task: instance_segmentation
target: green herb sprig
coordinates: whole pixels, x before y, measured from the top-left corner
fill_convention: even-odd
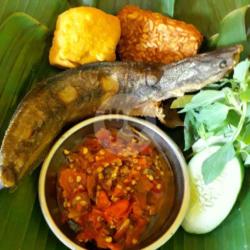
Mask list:
[[[185,113],[184,128],[185,150],[196,147],[196,152],[202,144],[207,146],[216,145],[221,145],[220,149],[212,155],[203,163],[202,170],[204,181],[207,184],[213,181],[223,170],[227,162],[236,156],[240,157],[246,167],[250,165],[250,74],[249,70],[250,66],[250,61],[247,59],[241,62],[235,67],[232,79],[224,79],[219,83],[211,85],[210,88],[201,91],[192,97],[188,96],[175,100],[172,104],[171,108],[184,108],[179,112]]]

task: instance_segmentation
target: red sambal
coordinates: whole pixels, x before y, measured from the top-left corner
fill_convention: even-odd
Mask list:
[[[133,129],[126,135],[115,129],[104,129],[102,128],[92,135],[86,137],[81,144],[73,151],[64,150],[65,157],[67,158],[67,164],[61,168],[58,177],[58,194],[62,202],[63,218],[64,222],[73,223],[77,225],[76,230],[76,240],[80,243],[94,242],[100,248],[115,250],[119,250],[134,246],[139,243],[142,235],[145,231],[152,217],[158,213],[162,206],[164,199],[164,193],[166,188],[163,183],[164,173],[164,168],[159,154],[151,142],[142,134]]]

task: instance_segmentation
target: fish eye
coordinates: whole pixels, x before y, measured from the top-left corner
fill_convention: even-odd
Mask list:
[[[226,60],[222,60],[219,65],[220,68],[222,69],[227,67],[227,61]]]

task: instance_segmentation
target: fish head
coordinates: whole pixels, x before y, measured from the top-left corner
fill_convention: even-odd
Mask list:
[[[195,66],[196,71],[202,74],[202,75],[201,79],[205,81],[210,78],[214,76],[215,78],[216,79],[226,75],[228,73],[232,70],[239,61],[240,57],[240,53],[241,53],[243,49],[242,45],[236,45],[234,46],[226,47],[215,50],[207,53],[201,54],[192,58],[189,58]]]
[[[191,92],[199,90],[206,86],[219,80],[232,70],[239,60],[242,49],[242,45],[234,45],[236,46],[227,47],[215,50],[211,52],[206,53],[197,55],[193,57],[188,58],[177,63],[162,66],[163,73],[157,85],[154,86],[158,89],[155,93],[154,99],[157,101],[161,101],[173,97],[183,96],[187,92]]]

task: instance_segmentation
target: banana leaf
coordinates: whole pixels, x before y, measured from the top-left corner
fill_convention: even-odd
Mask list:
[[[15,111],[17,100],[19,100],[22,93],[26,92],[29,84],[24,85],[24,83],[34,67],[38,63],[42,57],[48,32],[47,27],[39,23],[34,19],[27,15],[22,13],[17,13],[12,15],[11,15],[4,21],[0,27],[0,38],[1,42],[0,55],[0,73],[1,77],[0,84],[0,106],[1,114],[0,121],[1,127],[0,138],[1,138],[6,128],[10,118],[10,115]],[[30,56],[30,51],[33,51],[32,56]]]
[[[35,18],[39,21],[52,29],[53,29],[56,19],[57,15],[59,14],[69,7],[67,0],[32,0],[1,0],[0,3],[0,23],[11,14],[14,12],[24,12],[30,15]]]
[[[15,110],[18,103],[23,95],[29,88],[32,81],[30,81],[31,77],[34,73],[33,71],[42,58],[48,36],[48,28],[26,14],[22,13],[16,13],[9,16],[0,26],[0,39],[1,43],[0,50],[0,72],[1,76],[0,85],[0,110],[1,108],[0,124],[1,128],[0,133],[0,137],[2,137],[12,115]],[[29,231],[31,227],[33,236],[35,236],[35,226],[28,226],[35,222],[31,216],[37,195],[36,186],[33,177],[25,180],[21,188],[14,192],[4,191],[0,193],[0,215],[1,225],[0,229],[1,249],[20,249],[26,238],[25,235],[30,236]],[[39,225],[41,218],[38,208],[33,212],[38,214],[34,217],[38,223],[35,225]],[[41,241],[43,236],[43,232],[47,232],[47,228],[44,226],[39,235],[39,241]],[[24,250],[28,244],[32,247],[32,240],[30,239],[27,245],[25,242]],[[44,239],[47,239],[47,235],[44,235]]]
[[[167,15],[172,16],[174,15],[174,10],[175,0],[152,0],[154,1],[146,0],[122,0],[118,1],[112,0],[69,0],[70,5],[72,6],[76,6],[83,5],[96,7],[101,9],[112,14],[116,14],[121,8],[128,4],[140,6],[142,8],[163,13]]]
[[[9,46],[5,38],[5,32],[1,30],[7,17],[17,11],[23,11],[39,21],[34,24],[41,32],[47,29],[38,22],[45,24],[51,33],[54,26],[57,15],[69,6],[82,4],[96,6],[113,14],[128,3],[136,4],[142,7],[167,14],[194,24],[208,37],[215,34],[220,34],[221,25],[220,21],[231,11],[250,3],[250,0],[143,0],[70,0],[69,4],[64,0],[1,0],[0,9],[0,63],[1,79],[9,75],[13,76],[11,81],[0,81],[0,89],[8,89],[0,95],[0,101],[2,105],[0,111],[0,132],[2,137],[10,118],[23,95],[27,92],[31,85],[41,79],[60,71],[48,65],[48,50],[51,44],[51,39],[46,32],[40,38],[35,48],[31,48],[28,56],[21,55],[21,46],[26,47],[31,38],[26,34],[26,40],[19,40],[15,44],[10,41]],[[37,197],[37,181],[39,173],[39,168],[33,174],[25,178],[16,190],[0,190],[0,250],[66,250],[67,248],[60,243],[49,229],[42,216]],[[250,172],[246,171],[243,187],[237,202],[229,216],[215,231],[205,235],[194,235],[185,233],[181,227],[173,238],[160,249],[165,250],[250,250],[250,194],[249,190],[250,182]],[[23,66],[29,57],[33,58],[24,76],[18,70],[13,80],[14,75],[5,69],[11,69],[14,62],[17,68]],[[165,130],[182,146],[182,135],[180,130]],[[7,29],[9,33],[14,33],[14,37],[21,32],[20,25]],[[6,49],[7,56],[2,55]],[[42,55],[38,51],[44,51]],[[24,58],[20,62],[18,58]],[[234,20],[232,27],[236,24]],[[38,50],[38,43],[41,48]]]
[[[234,10],[243,6],[250,4],[250,0],[190,0],[176,0],[175,11],[175,17],[180,19],[194,24],[198,27],[200,31],[208,37],[212,36],[219,31],[220,23],[223,18],[229,13]]]
[[[212,48],[230,45],[235,44],[242,44],[244,48],[244,50],[241,56],[242,59],[246,58],[250,53],[249,37],[250,17],[249,12],[250,14],[250,5],[245,5],[247,6],[244,6],[234,10],[225,16],[220,23],[219,29],[218,33],[209,38],[208,44],[210,48]]]

